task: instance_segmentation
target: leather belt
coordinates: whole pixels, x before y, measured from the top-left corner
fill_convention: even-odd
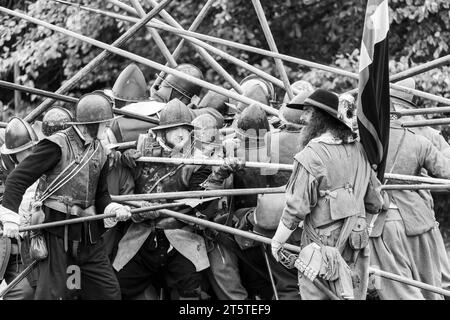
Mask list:
[[[72,207],[76,206],[77,204],[76,203],[68,204],[65,203],[59,200],[52,199],[48,199],[44,201],[43,205],[54,210],[67,214],[73,214],[72,211]],[[95,208],[92,204],[82,211],[88,211],[88,209],[92,207]],[[94,214],[87,214],[85,215],[79,215],[80,217],[83,216],[89,216]]]
[[[315,230],[319,236],[322,235],[330,235],[332,231],[337,230],[337,229],[342,227],[344,222],[341,220],[337,221],[330,224],[326,224],[326,225],[315,228]]]

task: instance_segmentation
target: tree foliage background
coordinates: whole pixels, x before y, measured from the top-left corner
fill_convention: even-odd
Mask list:
[[[285,0],[281,1],[261,0],[280,52],[290,55],[356,72],[365,10],[367,0]],[[12,82],[14,63],[18,64],[21,73],[20,82],[25,85],[53,91],[96,56],[100,50],[84,43],[15,18],[1,14],[0,19],[0,78]],[[394,73],[448,54],[450,39],[450,0],[389,0],[391,27],[389,36],[390,56],[390,71]],[[0,5],[25,12],[32,16],[94,38],[110,44],[129,28],[130,24],[48,0],[0,0]],[[247,0],[217,0],[206,19],[199,28],[199,32],[267,49],[268,47],[251,3]],[[356,81],[322,71],[286,63],[289,77],[292,82],[301,79],[310,81],[313,85],[333,90],[339,93],[356,86]],[[120,57],[113,57],[86,78],[70,94],[76,96],[97,89],[111,87],[119,73],[129,62]],[[450,66],[432,70],[416,77],[419,89],[450,98]],[[190,0],[173,0],[167,10],[184,28],[188,27],[206,1]],[[142,30],[126,45],[125,49],[161,63],[166,63],[146,30]],[[207,80],[227,87],[222,78],[209,68],[190,46],[186,45],[178,62],[196,63],[203,71]],[[272,74],[278,75],[272,59],[229,48],[217,46],[231,54]],[[72,0],[72,2],[106,10],[127,14],[105,1],[99,0]],[[450,218],[443,218],[450,207],[450,202],[447,194],[438,197],[437,210],[443,223],[449,225]],[[219,62],[239,81],[249,73],[218,57]],[[0,101],[8,108],[14,108],[13,92],[0,89]],[[166,32],[160,32],[170,50],[174,50],[181,38]],[[24,95],[25,112],[39,103],[42,98]],[[141,65],[148,81],[153,82],[155,71]],[[431,101],[420,100],[423,107],[436,106]],[[148,12],[151,8],[147,0],[139,0]],[[450,132],[445,128],[441,128],[448,139]],[[285,92],[278,92],[281,97]]]

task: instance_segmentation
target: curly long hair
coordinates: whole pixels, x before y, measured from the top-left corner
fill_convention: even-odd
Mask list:
[[[343,141],[343,143],[348,143],[356,138],[356,134],[349,128],[344,124],[339,121],[326,112],[318,108],[314,108],[311,117],[310,122],[303,128],[301,133],[302,137],[301,141],[303,148],[313,139],[323,134],[328,131],[336,138]]]

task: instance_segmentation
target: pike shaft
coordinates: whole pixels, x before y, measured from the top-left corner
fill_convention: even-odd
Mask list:
[[[384,271],[371,267],[370,266],[369,271],[369,272],[381,277],[394,281],[406,284],[415,287],[432,292],[449,297],[450,297],[450,291],[427,284],[416,280],[410,279],[391,273]]]
[[[0,80],[0,86],[8,89],[17,90],[45,97],[51,98],[51,99],[63,101],[69,103],[77,103],[79,99],[77,98],[61,94],[51,92],[44,90],[29,87],[12,83],[6,81]],[[128,117],[155,124],[159,124],[159,120],[143,115],[136,113],[116,108],[113,108],[113,113],[126,116]]]
[[[131,201],[148,201],[165,199],[166,200],[171,200],[189,198],[199,198],[220,197],[240,195],[253,195],[262,194],[285,193],[285,187],[279,187],[277,188],[261,188],[239,189],[228,189],[200,191],[194,191],[172,192],[161,193],[139,194],[127,195],[115,196],[111,196],[112,200],[116,202]]]
[[[88,74],[98,67],[105,60],[111,55],[111,51],[105,50],[79,71],[70,79],[63,84],[55,93],[62,94],[67,92],[71,89]],[[149,12],[144,19],[141,20],[128,30],[111,45],[111,47],[116,48],[122,47],[131,37],[135,35],[137,31],[143,27],[173,0],[163,0],[159,5]],[[52,99],[47,99],[25,117],[24,120],[30,123],[34,121],[40,114],[48,109],[55,101]],[[43,22],[41,21],[30,17],[24,14],[20,13],[1,7],[0,6],[0,11],[12,15],[22,18],[31,22],[34,22],[31,19],[35,21],[34,23],[39,24]]]
[[[99,220],[108,218],[112,218],[116,216],[115,214],[102,214],[86,217],[77,218],[59,221],[47,223],[37,224],[19,228],[19,232],[23,232],[37,230],[41,229],[58,227],[68,225]],[[168,204],[164,204],[147,207],[138,208],[134,209],[131,209],[131,213],[134,214],[151,211],[163,209],[179,207],[183,205],[183,203],[170,203]],[[0,236],[4,233],[0,232]]]
[[[416,121],[409,121],[402,124],[403,127],[419,127],[437,125],[449,125],[450,123],[450,118],[442,118],[440,119],[418,120]]]

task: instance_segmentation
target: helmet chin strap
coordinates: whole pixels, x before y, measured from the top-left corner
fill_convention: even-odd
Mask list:
[[[85,144],[89,144],[93,142],[95,142],[95,140],[98,140],[97,137],[91,137],[91,136],[87,130],[86,126],[84,125],[75,125],[74,127],[76,132],[77,132],[82,139],[83,140],[85,141]]]

